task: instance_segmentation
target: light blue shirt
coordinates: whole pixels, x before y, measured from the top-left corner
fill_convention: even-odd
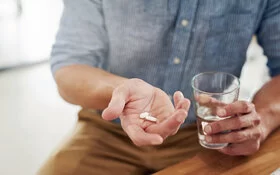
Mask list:
[[[253,35],[257,34],[259,43],[263,46],[265,54],[268,58],[268,65],[272,77],[280,74],[280,0],[64,0],[65,7],[56,41],[53,47],[51,59],[51,67],[53,72],[64,66],[76,64],[84,64],[101,68],[115,74],[129,78],[139,78],[163,90],[168,94],[172,94],[177,90],[181,90],[187,98],[192,98],[191,78],[199,72],[212,71],[223,71],[239,76],[246,57],[246,51]],[[186,122],[190,123],[195,121],[195,115],[191,112]]]

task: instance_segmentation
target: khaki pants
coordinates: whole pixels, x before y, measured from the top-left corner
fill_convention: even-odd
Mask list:
[[[120,126],[120,125],[105,121],[95,111],[89,110],[82,110],[79,114],[79,120],[73,133],[63,146],[57,150],[40,170],[37,174],[42,175],[109,175],[113,174],[120,175],[125,175],[150,174],[158,171],[171,165],[193,156],[202,148],[198,145],[196,125],[191,125],[181,129],[179,131],[176,135],[167,138],[162,145],[156,146],[152,146],[138,147],[133,144]]]

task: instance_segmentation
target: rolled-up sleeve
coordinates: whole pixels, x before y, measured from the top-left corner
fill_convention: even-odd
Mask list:
[[[53,46],[51,56],[51,68],[53,74],[62,67],[75,64],[84,64],[89,65],[95,67],[103,67],[104,62],[105,63],[108,56],[108,42],[107,33],[105,29],[102,8],[101,0],[64,0],[64,8],[60,23],[60,26],[56,38],[56,40]]]
[[[259,28],[257,32],[259,44],[263,47],[264,51],[264,54],[268,57],[268,61],[267,64],[269,68],[271,77],[278,75],[280,75],[280,1],[278,0],[268,0],[267,2],[267,6],[262,17]]]

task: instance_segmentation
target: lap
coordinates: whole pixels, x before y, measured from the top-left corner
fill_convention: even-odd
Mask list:
[[[56,152],[53,153],[44,165],[39,171],[38,175],[81,175],[96,174],[105,175],[114,173],[117,174],[143,174],[144,167],[138,166],[140,160],[135,158],[141,156],[141,150],[133,145],[122,130],[120,126],[115,125],[105,121],[97,120],[88,120],[81,119],[78,122],[73,132],[69,138],[64,141],[64,144],[58,148]],[[91,116],[94,117],[101,117],[99,116]]]
[[[47,162],[40,170],[38,174],[41,175],[76,175],[98,174],[102,175],[113,174],[120,174],[124,175],[129,174],[146,174],[154,172],[195,155],[200,148],[197,141],[196,127],[192,126],[180,130],[176,135],[169,138],[160,146],[150,147],[138,147],[134,145],[123,131],[120,126],[102,120],[99,116],[85,110],[82,115],[85,116],[94,117],[91,119],[80,119],[77,124],[71,136],[50,158]]]

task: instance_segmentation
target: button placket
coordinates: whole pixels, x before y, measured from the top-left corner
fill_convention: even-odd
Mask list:
[[[171,58],[170,57],[168,68],[166,72],[166,76],[164,86],[164,90],[169,93],[173,93],[180,88],[181,84],[181,79],[182,71],[184,72],[185,67],[184,66],[184,60],[188,51],[189,47],[188,47],[190,38],[191,30],[193,23],[193,21],[189,21],[188,19],[194,19],[195,14],[195,10],[191,11],[187,11],[186,9],[181,9],[181,13],[178,15],[178,19],[175,30]],[[198,0],[188,0],[186,1],[181,1],[181,8],[183,8],[187,6],[191,6],[192,8],[190,9],[195,9],[198,4]]]
[[[181,59],[177,57],[175,57],[173,61],[174,64],[180,64],[181,63]]]
[[[185,27],[187,27],[189,23],[188,20],[184,19],[181,21],[181,25]]]

